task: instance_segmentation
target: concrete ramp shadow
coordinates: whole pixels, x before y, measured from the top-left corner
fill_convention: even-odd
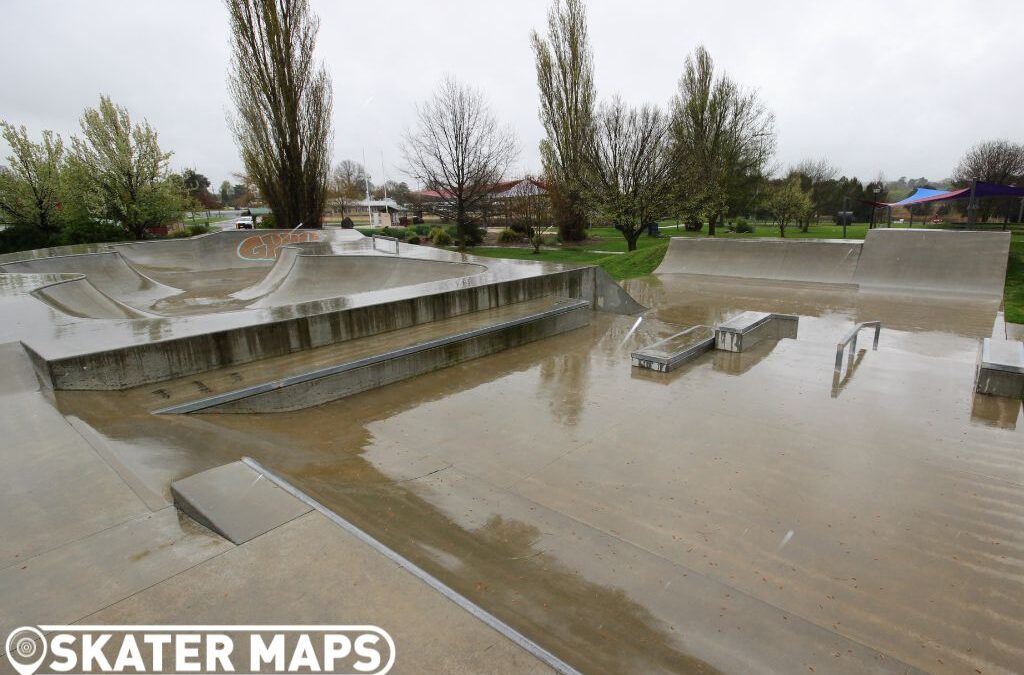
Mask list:
[[[309,512],[311,508],[245,464],[239,461],[204,471],[172,483],[171,489],[175,505],[183,512],[204,526],[236,544],[241,544]]]

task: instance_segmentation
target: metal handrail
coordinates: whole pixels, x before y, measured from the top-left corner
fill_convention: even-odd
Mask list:
[[[844,337],[837,345],[835,365],[835,371],[840,372],[842,368],[842,358],[844,351],[848,344],[852,344],[851,349],[851,355],[856,353],[857,337],[861,329],[870,327],[874,327],[873,350],[877,350],[879,340],[881,325],[880,321],[869,321],[856,324]]]
[[[384,235],[373,234],[371,235],[373,250],[383,250],[377,248],[376,241],[380,239],[386,240],[394,242],[394,254],[399,256],[400,246],[400,242],[397,238]],[[381,251],[384,252],[390,252],[388,251]]]

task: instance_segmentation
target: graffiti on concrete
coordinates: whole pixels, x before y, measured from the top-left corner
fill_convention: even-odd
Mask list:
[[[320,241],[321,231],[296,231],[284,233],[275,232],[263,234],[254,234],[241,241],[237,248],[238,258],[249,261],[272,261],[276,259],[279,249],[284,246],[292,244],[316,242]]]

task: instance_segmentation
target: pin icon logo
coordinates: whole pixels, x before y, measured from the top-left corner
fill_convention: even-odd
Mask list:
[[[42,632],[33,627],[22,627],[14,630],[10,633],[6,641],[5,652],[10,663],[20,675],[32,675],[39,667],[46,655],[47,649],[46,640]]]

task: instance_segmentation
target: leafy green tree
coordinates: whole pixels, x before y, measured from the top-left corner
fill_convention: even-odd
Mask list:
[[[768,208],[779,229],[780,237],[785,237],[786,227],[791,223],[805,217],[807,213],[813,209],[813,204],[810,190],[803,189],[798,176],[792,176],[779,182],[771,187],[767,201]]]
[[[629,251],[637,250],[637,241],[647,225],[668,213],[672,203],[672,166],[668,122],[665,115],[654,106],[631,108],[618,97],[602,107],[596,117],[595,132],[591,144],[587,177],[588,196],[604,215],[623,233]]]
[[[703,45],[687,58],[672,107],[672,131],[675,159],[678,209],[690,220],[708,217],[709,235],[714,236],[716,225],[724,216],[748,209],[758,188],[764,181],[764,172],[774,152],[776,139],[773,115],[752,91],[746,91],[725,74],[716,77],[713,60]]]
[[[320,20],[311,12],[308,0],[226,0],[232,31],[233,60],[229,78],[229,88],[236,107],[232,125],[246,172],[272,211],[278,227],[293,228],[299,225],[309,228],[321,228],[326,199],[332,137],[332,86],[325,68],[313,60]]]
[[[0,133],[13,152],[7,157],[8,167],[0,170],[0,220],[8,224],[36,227],[48,236],[59,231],[62,215],[59,210],[61,177],[65,160],[65,151],[62,139],[51,131],[43,131],[41,141],[37,143],[31,140],[24,126],[17,127],[6,122],[0,122]]]
[[[586,206],[582,192],[582,181],[587,150],[593,136],[594,110],[596,96],[593,78],[593,59],[588,39],[585,4],[581,0],[556,0],[548,13],[547,39],[534,31],[531,37],[535,57],[538,86],[540,94],[540,118],[547,134],[540,147],[554,212],[562,241],[578,241],[585,238],[588,224]]]
[[[109,97],[101,96],[99,107],[86,109],[80,120],[82,137],[73,137],[65,183],[65,194],[69,212],[75,219],[104,220],[118,223],[136,238],[143,238],[147,227],[163,225],[179,218],[185,207],[185,189],[180,180],[171,180],[168,164],[171,153],[160,149],[157,133],[145,119],[141,124],[133,123],[127,109],[114,104]]]
[[[225,180],[220,185],[218,193],[221,201],[223,205],[227,206],[229,204],[231,197],[231,186],[230,182]]]

